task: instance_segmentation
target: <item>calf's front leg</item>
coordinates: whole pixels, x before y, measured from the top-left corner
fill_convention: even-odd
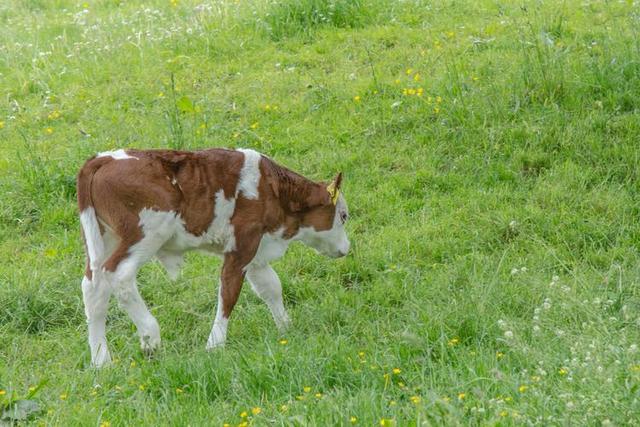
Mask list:
[[[225,342],[226,338],[229,317],[238,299],[245,275],[243,268],[235,257],[227,254],[222,269],[220,284],[218,291],[218,300],[215,320],[207,342],[207,350],[223,346]]]

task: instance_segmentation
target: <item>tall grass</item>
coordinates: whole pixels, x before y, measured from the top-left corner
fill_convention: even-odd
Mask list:
[[[360,1],[210,2],[58,2],[8,2],[0,7],[0,228],[0,340],[0,408],[40,383],[33,396],[45,409],[30,419],[45,425],[215,424],[294,425],[636,425],[640,376],[638,217],[640,60],[637,5],[632,2],[583,2],[500,4],[493,2]],[[293,326],[284,337],[278,334],[264,305],[245,288],[231,322],[227,348],[208,354],[203,349],[214,312],[219,262],[196,254],[189,255],[181,279],[172,284],[158,265],[148,264],[139,275],[140,290],[162,327],[163,349],[151,361],[142,357],[131,321],[115,305],[110,311],[108,336],[116,362],[100,373],[90,370],[79,281],[85,266],[72,185],[79,166],[94,152],[124,147],[197,149],[216,146],[255,148],[314,179],[327,179],[342,169],[351,216],[348,226],[354,249],[346,260],[327,260],[297,245],[277,264]]]

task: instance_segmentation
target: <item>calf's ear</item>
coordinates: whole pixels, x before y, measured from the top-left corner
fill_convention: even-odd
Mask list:
[[[326,189],[330,199],[333,205],[336,205],[339,197],[340,192],[340,188],[342,180],[342,172],[339,172],[333,180],[327,187]]]
[[[335,188],[339,190],[340,189],[343,175],[342,172],[338,172],[333,181],[335,184]]]

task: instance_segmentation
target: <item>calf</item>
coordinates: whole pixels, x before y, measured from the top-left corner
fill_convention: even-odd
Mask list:
[[[346,201],[340,193],[341,173],[330,183],[316,183],[277,164],[270,159],[252,150],[210,149],[196,152],[161,150],[123,150],[101,153],[84,164],[77,177],[77,189],[80,218],[88,259],[82,286],[92,363],[97,368],[110,361],[105,332],[108,302],[112,292],[136,325],[143,351],[151,352],[160,345],[159,325],[142,300],[136,285],[136,274],[143,264],[156,256],[173,280],[177,277],[186,251],[197,250],[218,255],[223,259],[216,314],[206,348],[210,349],[224,345],[228,322],[246,275],[255,292],[269,307],[278,328],[284,329],[290,321],[283,304],[280,280],[268,263],[283,255],[291,242],[298,240],[330,257],[344,257],[351,246],[343,228],[348,216]]]

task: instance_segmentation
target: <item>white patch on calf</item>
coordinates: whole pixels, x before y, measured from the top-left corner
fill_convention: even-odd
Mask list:
[[[224,192],[221,188],[216,194],[214,212],[214,218],[206,234],[211,237],[214,243],[223,246],[223,253],[234,251],[236,247],[234,227],[231,223],[231,219],[235,211],[236,198],[225,199]]]
[[[341,214],[348,214],[346,202],[340,194],[336,207],[332,228],[324,231],[318,231],[311,227],[301,227],[298,233],[293,238],[293,240],[299,240],[323,254],[332,257],[339,257],[347,254],[350,247],[350,243],[345,230],[341,218]]]
[[[94,272],[98,270],[100,264],[104,253],[104,243],[100,231],[99,225],[96,217],[94,208],[90,206],[80,213],[80,220],[85,238],[89,260],[90,269]]]
[[[97,156],[98,158],[103,157],[110,156],[114,159],[116,160],[133,159],[140,160],[136,157],[128,155],[124,149],[120,149],[113,151],[109,151],[98,153]]]
[[[160,227],[156,234],[160,233],[163,242],[156,256],[165,267],[170,277],[176,277],[182,262],[182,254],[189,250],[198,250],[219,255],[236,249],[234,226],[230,223],[235,210],[236,198],[225,199],[224,190],[219,190],[215,195],[214,218],[206,231],[200,235],[195,235],[187,231],[183,219],[173,212],[162,212],[143,209],[140,214],[140,223],[146,236]]]
[[[240,173],[240,177],[236,192],[236,193],[241,192],[245,198],[257,200],[259,196],[258,191],[258,187],[261,176],[259,167],[261,156],[258,152],[250,149],[237,149],[244,154],[244,163]]]
[[[223,312],[222,287],[222,283],[220,283],[218,291],[218,297],[216,315],[210,334],[207,341],[206,349],[211,350],[215,348],[224,346],[226,338],[228,325],[228,318],[224,317]]]
[[[289,246],[290,240],[283,239],[284,228],[282,228],[272,233],[267,233],[262,236],[257,252],[250,264],[250,266],[264,266],[273,261],[283,256]]]

